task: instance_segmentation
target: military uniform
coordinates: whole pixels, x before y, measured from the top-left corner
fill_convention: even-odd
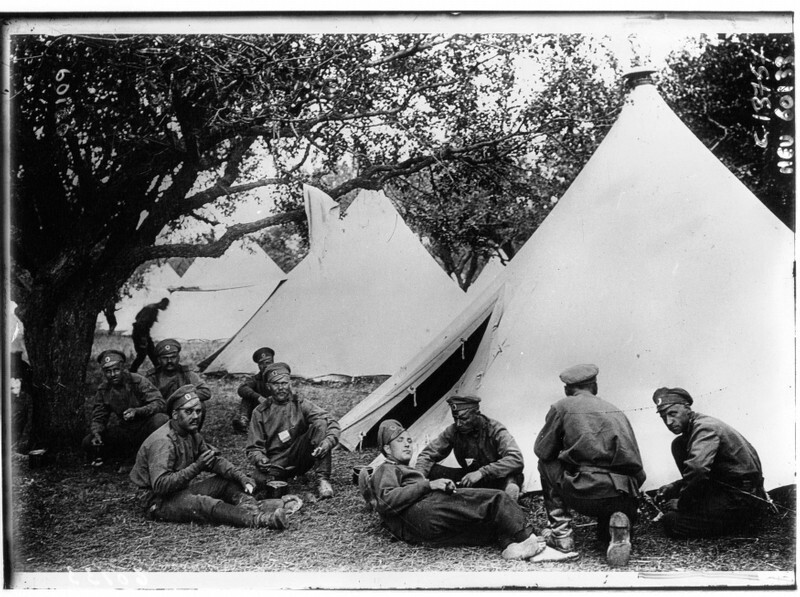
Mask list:
[[[524,462],[522,453],[513,437],[502,424],[483,415],[479,415],[478,427],[470,433],[459,433],[455,425],[451,424],[427,445],[418,456],[415,468],[429,479],[446,478],[458,481],[466,474],[475,471],[482,472],[482,480],[473,487],[485,487],[504,490],[509,481],[522,486]],[[461,468],[457,469],[442,466],[437,464],[446,458],[452,451]]]
[[[193,385],[203,407],[203,414],[201,418],[200,429],[205,418],[207,408],[206,403],[211,397],[211,391],[209,387],[200,377],[197,373],[178,363],[173,371],[169,371],[159,363],[155,368],[150,370],[145,376],[161,393],[165,400],[180,387],[187,385]],[[171,339],[159,341],[155,348],[157,357],[168,354],[180,354],[181,344]]]
[[[157,321],[161,303],[148,304],[139,311],[136,316],[132,328],[132,338],[134,345],[136,356],[130,367],[130,372],[137,372],[146,357],[149,357],[154,367],[158,365],[157,356],[153,341],[150,335],[150,331],[152,327]]]
[[[718,419],[693,411],[689,416],[688,429],[672,441],[672,455],[683,478],[671,485],[671,490],[678,495],[676,508],[665,513],[662,522],[667,535],[677,537],[694,537],[715,536],[739,529],[744,525],[753,521],[763,511],[762,504],[756,497],[763,497],[763,480],[760,459],[755,449],[738,431]]]
[[[310,402],[296,395],[286,404],[262,404],[254,410],[249,429],[246,451],[249,460],[255,465],[261,456],[266,456],[270,463],[270,469],[266,473],[256,469],[252,475],[261,489],[268,480],[287,478],[306,473],[317,463],[317,473],[321,478],[330,479],[332,464],[331,451],[318,460],[311,456],[312,449],[325,441],[332,447],[337,446],[340,433],[339,424],[322,409]]]
[[[238,416],[249,421],[255,408],[259,405],[267,401],[271,391],[263,373],[260,372],[248,377],[239,387],[237,393],[241,397],[241,401]]]
[[[598,517],[598,538],[606,544],[609,540],[609,520],[614,512],[623,512],[631,522],[635,523],[638,504],[639,488],[646,478],[636,438],[627,417],[617,407],[597,396],[587,389],[576,389],[574,395],[565,397],[552,405],[546,417],[545,423],[534,444],[534,451],[539,460],[538,465],[550,530],[557,539],[572,538],[570,507],[585,515]],[[587,373],[581,372],[583,378],[596,371],[596,367]],[[564,383],[586,383],[586,378],[580,381]]]
[[[122,371],[122,386],[116,387],[105,381],[100,384],[95,395],[90,424],[90,434],[83,439],[83,448],[88,454],[109,453],[124,454],[134,452],[147,437],[168,420],[165,410],[165,402],[159,391],[144,377],[135,373]],[[103,441],[103,445],[99,449],[91,444],[94,434],[99,434]],[[124,420],[123,413],[128,409],[135,409],[135,417],[129,421]],[[119,422],[117,426],[107,426],[112,413],[116,415]]]
[[[246,484],[254,485],[254,481],[217,453],[213,458],[208,471],[214,475],[199,481],[195,479],[205,470],[198,460],[201,454],[212,449],[198,432],[192,432],[182,427],[173,419],[156,430],[142,445],[137,454],[136,462],[128,477],[141,490],[140,501],[148,517],[163,521],[217,523],[240,527],[267,526],[268,523],[254,498],[242,491]],[[170,396],[170,410],[191,402],[196,405],[198,396],[193,386],[186,385]],[[273,515],[280,507],[271,505]]]

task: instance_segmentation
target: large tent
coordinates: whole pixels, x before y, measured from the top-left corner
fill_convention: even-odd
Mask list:
[[[304,196],[309,225],[310,252],[290,273],[287,280],[220,352],[207,362],[206,372],[245,372],[253,370],[252,351],[266,344],[276,350],[276,359],[290,363],[294,375],[315,379],[329,375],[358,376],[391,374],[431,339],[433,335],[465,306],[466,296],[428,253],[385,196],[380,192],[362,191],[340,219],[338,204],[318,189],[305,186]]]
[[[658,386],[683,387],[695,397],[694,410],[723,419],[741,431],[759,451],[768,488],[795,482],[795,439],[793,234],[713,156],[664,103],[652,84],[641,84],[633,89],[619,118],[589,162],[541,226],[490,287],[485,290],[426,347],[340,420],[343,444],[352,450],[362,438],[372,439],[378,422],[391,415],[409,426],[418,450],[451,421],[444,399],[451,391],[482,396],[482,412],[503,422],[519,442],[526,460],[525,491],[540,489],[533,446],[550,405],[564,395],[558,372],[577,363],[591,362],[599,365],[599,394],[627,413],[637,436],[648,477],[645,487],[652,488],[679,477],[669,449],[673,437],[657,416],[651,397]]]

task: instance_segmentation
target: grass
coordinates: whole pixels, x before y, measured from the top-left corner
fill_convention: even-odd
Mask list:
[[[134,500],[134,493],[126,472],[120,472],[118,463],[109,463],[98,469],[87,467],[77,452],[59,454],[48,467],[31,469],[25,456],[13,455],[11,559],[15,572],[66,572],[70,570],[172,572],[404,573],[437,572],[528,572],[532,570],[565,573],[564,580],[576,572],[609,572],[601,547],[596,543],[591,519],[577,518],[576,542],[581,556],[571,562],[534,565],[503,560],[497,547],[436,549],[397,542],[381,527],[378,515],[368,512],[351,478],[351,466],[368,463],[377,453],[375,449],[352,453],[340,448],[334,452],[333,500],[315,501],[313,478],[303,477],[290,482],[290,491],[303,497],[306,505],[290,519],[291,528],[283,532],[215,526],[162,523],[145,520]],[[626,570],[640,573],[746,571],[795,571],[796,539],[794,511],[783,510],[781,516],[769,516],[758,530],[716,540],[673,541],[666,539],[646,506],[636,536],[631,564]],[[236,465],[247,466],[244,457],[245,435],[234,434],[229,423],[239,404],[236,393],[241,377],[208,378],[214,396],[202,434]],[[356,380],[350,383],[313,383],[297,380],[296,390],[339,418],[378,385],[378,380]],[[541,529],[546,519],[540,496],[525,496],[521,502],[536,530]],[[215,347],[205,343],[186,343],[182,354],[184,362],[195,363]],[[98,336],[95,351],[126,344],[132,353],[130,338]],[[99,370],[91,368],[88,379],[99,377]]]

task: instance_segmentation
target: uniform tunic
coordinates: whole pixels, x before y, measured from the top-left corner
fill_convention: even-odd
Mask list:
[[[254,375],[247,378],[238,388],[238,395],[242,398],[239,416],[246,416],[248,420],[252,415],[253,410],[262,402],[271,395],[271,390],[262,373],[259,372]]]
[[[133,373],[123,371],[121,387],[116,387],[104,380],[98,387],[92,412],[90,429],[92,433],[102,433],[106,430],[111,413],[117,414],[121,428],[133,430],[143,426],[150,417],[158,413],[163,413],[166,408],[165,402],[159,391],[143,376]],[[136,417],[129,421],[125,421],[122,415],[128,408],[134,408]]]
[[[201,480],[196,479],[202,471],[197,460],[200,454],[210,449],[200,434],[183,432],[173,421],[169,421],[149,436],[139,449],[135,464],[129,475],[130,479],[144,493],[139,497],[149,516],[161,520],[176,522],[200,522],[223,523],[241,527],[255,526],[257,514],[238,505],[247,502],[256,503],[241,490],[249,478],[222,456],[217,455],[212,462],[210,469],[214,476]]]
[[[178,365],[175,371],[167,371],[160,366],[153,369],[147,373],[146,377],[159,391],[165,400],[180,387],[184,385],[191,384],[195,386],[198,397],[203,402],[208,401],[211,397],[211,391],[207,384],[203,381],[197,373],[188,369],[182,365]]]
[[[415,468],[428,478],[433,466],[447,457],[451,451],[465,472],[481,471],[483,478],[480,483],[502,480],[510,476],[520,474],[525,466],[522,453],[513,437],[503,425],[497,421],[481,415],[477,429],[470,433],[458,433],[455,423],[450,425],[424,448],[418,457]]]
[[[294,394],[286,404],[280,404],[274,401],[260,405],[254,410],[249,429],[246,453],[249,460],[254,466],[263,455],[268,458],[270,465],[285,468],[291,466],[295,467],[289,476],[299,475],[311,469],[317,463],[311,455],[312,450],[325,440],[331,450],[338,444],[340,429],[338,422],[332,419],[326,411]],[[319,462],[323,469],[318,471],[325,476],[330,476],[330,450],[323,462]],[[256,469],[254,476],[258,482],[265,481]],[[276,477],[288,476],[273,470],[272,475]]]
[[[511,543],[522,542],[531,535],[532,529],[518,505],[503,491],[494,489],[460,488],[453,495],[431,490],[430,483],[420,472],[408,466],[387,461],[377,468],[370,481],[376,501],[376,508],[388,530],[399,539],[412,543],[422,543],[434,546],[461,545],[485,545],[498,542],[503,549]]]
[[[677,511],[669,512],[662,520],[667,533],[673,536],[712,536],[740,528],[743,524],[752,520],[761,507],[761,502],[749,494],[760,495],[763,491],[762,469],[759,457],[754,447],[735,429],[716,418],[691,411],[686,431],[672,441],[672,451],[674,459],[683,477],[674,484],[679,493]]]
[[[632,428],[626,416],[617,407],[586,390],[579,390],[575,395],[563,398],[551,407],[546,417],[545,424],[535,442],[534,451],[540,460],[546,462],[558,460],[566,472],[561,489],[575,496],[596,498],[613,497],[621,492],[634,496],[638,496],[638,489],[646,478],[637,442]]]

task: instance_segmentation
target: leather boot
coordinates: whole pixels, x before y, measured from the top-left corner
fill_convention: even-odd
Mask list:
[[[257,527],[259,515],[251,512],[247,509],[240,506],[236,506],[220,501],[212,509],[209,522],[243,528],[248,527]]]

